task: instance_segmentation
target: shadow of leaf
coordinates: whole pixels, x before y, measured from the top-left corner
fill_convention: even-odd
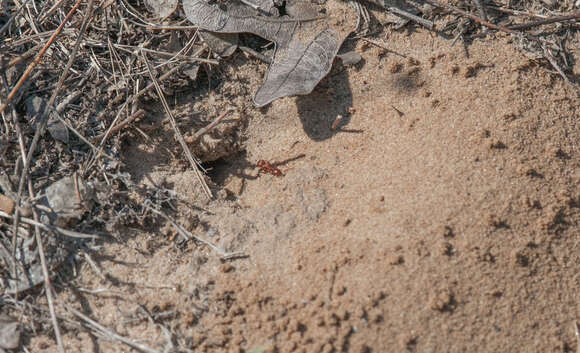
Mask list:
[[[252,33],[276,43],[277,49],[263,85],[258,90],[253,101],[259,107],[264,106],[278,98],[288,96],[309,94],[323,77],[329,73],[334,59],[344,39],[354,28],[356,21],[356,15],[346,2],[338,1],[329,2],[326,7],[315,5],[308,1],[302,0],[289,1],[287,7],[288,16],[278,17],[278,11],[272,0],[260,0],[256,10],[239,2],[214,3],[203,0],[183,0],[183,7],[187,18],[194,24],[205,30],[221,33]]]

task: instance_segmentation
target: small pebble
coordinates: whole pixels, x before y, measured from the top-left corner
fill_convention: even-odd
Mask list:
[[[0,211],[5,212],[3,213],[11,214],[14,212],[15,206],[15,202],[9,197],[5,195],[1,194],[0,195]]]

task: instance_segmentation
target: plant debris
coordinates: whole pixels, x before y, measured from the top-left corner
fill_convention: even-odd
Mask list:
[[[365,60],[356,49],[337,55],[344,42],[361,38],[389,54],[387,32],[413,26],[449,38],[449,45],[462,42],[468,51],[471,42],[504,37],[536,63],[577,89],[577,78],[571,74],[576,59],[569,52],[570,38],[579,30],[580,2],[543,0],[499,2],[480,1],[386,0],[357,1],[255,0],[226,1],[184,0],[181,9],[177,0],[115,1],[94,1],[20,2],[10,0],[1,2],[0,17],[0,291],[6,312],[26,318],[21,322],[5,316],[0,317],[0,349],[18,349],[21,334],[48,333],[59,343],[60,335],[55,315],[72,319],[62,308],[43,309],[47,305],[38,298],[56,296],[74,280],[80,252],[95,252],[109,240],[127,241],[131,229],[156,229],[167,223],[187,242],[215,249],[223,261],[236,254],[214,246],[209,240],[215,231],[207,224],[202,238],[177,223],[177,205],[184,202],[168,183],[157,184],[128,173],[128,164],[151,164],[149,172],[153,174],[160,165],[177,172],[193,168],[208,172],[216,161],[236,158],[243,151],[247,126],[259,109],[282,97],[309,94],[330,72],[336,55],[346,65],[364,66]],[[304,213],[315,220],[327,207],[326,193],[318,191],[298,198],[317,207]],[[226,199],[229,193],[219,189],[207,174],[199,173],[199,191]],[[279,163],[258,162],[259,173],[284,176]],[[339,133],[350,118],[341,111],[330,128]],[[150,160],[131,160],[130,150],[138,150],[151,155]],[[370,13],[378,7],[389,14],[381,24]],[[239,65],[251,72],[235,82]],[[204,212],[203,201],[198,205],[186,204],[194,212]],[[252,98],[250,93],[265,73],[265,79]],[[175,131],[183,132],[179,146],[174,140]],[[33,317],[31,306],[46,314]],[[88,324],[97,337],[104,331]],[[281,222],[294,228],[293,221]],[[131,345],[125,337],[119,341]]]
[[[145,0],[145,4],[149,10],[155,14],[162,19],[167,17],[171,15],[177,8],[178,4],[178,0]]]
[[[305,1],[287,1],[284,11],[288,16],[282,16],[272,0],[264,0],[253,8],[242,3],[230,2],[224,4],[216,2],[212,3],[204,0],[184,0],[183,5],[187,18],[194,24],[205,30],[221,33],[252,33],[275,43],[277,47],[265,81],[255,94],[254,101],[257,106],[264,106],[278,98],[310,93],[318,83],[330,70],[334,59],[343,41],[355,28],[355,17],[351,7],[345,1],[329,0],[324,7]]]
[[[18,348],[20,340],[20,326],[19,322],[12,318],[4,314],[0,314],[0,349],[5,349],[10,350]]]

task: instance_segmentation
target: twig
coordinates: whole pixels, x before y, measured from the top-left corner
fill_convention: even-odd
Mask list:
[[[37,34],[32,35],[12,41],[12,38],[7,38],[4,42],[8,44],[10,48],[14,48],[22,45],[42,38],[49,37],[55,34],[58,29],[44,32]],[[65,28],[60,31],[60,35],[67,35],[77,33],[75,29],[71,28]]]
[[[23,134],[17,117],[16,108],[12,107],[11,115],[16,132],[18,137],[18,141],[21,153],[21,158],[25,160],[26,158],[26,153]],[[16,252],[16,248],[18,232],[19,224],[19,216],[18,218],[19,210],[18,205],[16,205],[15,216],[13,223],[13,230],[12,249],[11,256],[14,257]],[[15,280],[18,276],[16,265],[13,269],[14,276]],[[16,201],[18,200],[18,195],[14,194],[12,198]],[[17,291],[18,282],[16,282],[16,293]],[[6,80],[5,76],[3,78],[6,86]],[[13,193],[12,187],[9,191]]]
[[[216,118],[209,124],[206,127],[202,128],[195,133],[195,135],[187,139],[188,144],[189,143],[193,143],[199,139],[199,138],[212,129],[226,116],[234,109],[228,109],[219,116]]]
[[[136,120],[138,120],[144,117],[145,113],[146,112],[142,109],[137,110],[137,111],[117,125],[111,128],[108,132],[110,134],[120,131],[132,122]],[[91,138],[91,142],[95,143],[104,137],[106,133],[101,134]]]
[[[57,84],[41,117],[39,126],[38,126],[25,158],[24,163],[20,177],[16,202],[19,206],[26,178],[28,180],[29,197],[34,197],[34,192],[31,180],[27,178],[28,172],[32,158],[41,135],[45,128],[48,121],[47,116],[73,63],[81,43],[82,36],[92,14],[93,0],[89,0],[87,12],[83,19],[80,32],[71,55]],[[35,231],[41,262],[43,274],[45,278],[45,284],[47,299],[57,343],[61,353],[65,352],[54,308],[52,297],[52,287],[48,273],[40,236],[39,224],[35,224]],[[41,53],[45,52],[61,30],[78,8],[83,0],[78,0],[45,46],[41,52],[29,66],[11,93],[16,94],[17,90],[22,84],[39,61],[42,56]],[[14,224],[17,225],[19,218],[19,209],[17,209],[14,216]],[[34,221],[38,222],[37,210],[33,209]],[[5,106],[9,104],[8,99]]]
[[[59,0],[55,2],[55,3],[48,11],[44,12],[42,16],[39,18],[38,22],[41,24],[49,16],[60,7],[61,7],[64,1],[65,0]]]
[[[177,231],[177,232],[187,240],[194,239],[201,243],[206,245],[216,252],[220,255],[222,259],[228,259],[242,257],[246,257],[246,255],[240,252],[228,253],[228,252],[207,240],[200,237],[192,234],[179,225],[179,224],[164,213],[150,206],[147,203],[143,206],[152,212],[162,217],[172,224],[172,225]]]
[[[387,10],[409,20],[415,21],[416,22],[429,29],[429,30],[433,30],[434,26],[434,22],[415,15],[396,7],[388,7]]]
[[[255,57],[261,61],[268,64],[271,64],[272,60],[268,57],[258,52],[251,48],[244,46],[238,46],[239,49],[248,54]]]
[[[531,22],[507,27],[511,30],[520,30],[527,29],[543,25],[572,20],[576,20],[580,19],[580,12],[579,12],[568,15],[552,17],[536,21]]]
[[[76,135],[92,149],[99,155],[104,157],[112,161],[116,160],[115,159],[107,154],[100,150],[95,146],[85,137],[77,130],[65,120],[59,115],[61,114],[56,113],[55,115],[59,121],[63,124]]]
[[[98,331],[103,335],[108,336],[129,346],[135,349],[143,352],[152,353],[160,353],[160,352],[142,344],[134,342],[129,339],[124,337],[109,329],[103,326],[82,313],[73,308],[69,306],[67,309],[69,311],[80,319],[85,321],[89,326]]]
[[[93,0],[89,0],[87,13],[84,17],[80,32],[70,57],[49,100],[43,113],[41,119],[27,153],[27,157],[20,177],[17,203],[19,204],[23,189],[24,182],[26,178],[32,157],[35,152],[40,136],[46,127],[48,120],[47,116],[64,82],[73,63],[81,43],[83,33],[89,21],[88,20],[92,13]],[[78,8],[82,0],[77,0],[77,2],[67,15],[59,27],[60,29]],[[51,39],[54,40],[59,31],[57,30]],[[34,64],[37,60],[30,64]]]
[[[61,353],[65,353],[65,349],[63,343],[59,325],[57,320],[53,300],[54,290],[52,286],[48,269],[41,236],[40,227],[35,224],[35,235],[38,253],[40,258],[47,300],[52,323],[58,347]],[[34,192],[31,180],[28,180],[29,193],[33,196]],[[38,213],[34,208],[33,211],[34,221],[38,222]]]
[[[100,239],[101,237],[97,235],[78,232],[69,230],[56,226],[47,224],[28,218],[19,215],[18,219],[23,223],[38,227],[44,229],[42,230],[57,232],[69,237],[85,239]],[[0,216],[5,218],[14,220],[17,216],[10,215],[0,210]]]
[[[360,39],[368,43],[384,50],[388,52],[393,53],[399,56],[406,58],[407,56],[403,54],[400,54],[388,48],[384,45],[383,44],[370,39],[365,37],[361,37]]]
[[[138,11],[127,1],[126,0],[122,0],[118,2],[120,2],[125,11],[138,20],[142,22],[141,24],[134,22],[135,24],[144,26],[143,25],[143,24],[148,27],[155,27],[154,23],[149,22],[141,16],[140,15]]]
[[[178,127],[172,112],[168,105],[163,92],[153,72],[153,70],[144,52],[141,50],[141,55],[145,63],[150,76],[155,86],[158,95],[169,118],[177,139],[184,151],[188,160],[196,175],[208,199],[212,200],[212,193],[200,172],[192,154],[187,145]]]
[[[132,97],[122,104],[123,105],[119,108],[119,112],[106,132],[99,144],[101,149],[109,135],[114,127],[116,122],[120,117],[123,111],[127,106],[127,105],[135,103],[137,100],[139,98],[155,86],[153,82],[138,92]],[[188,63],[182,62],[158,78],[159,81],[162,81],[169,77],[180,69]],[[195,56],[202,54],[200,53],[207,48],[204,46],[192,55]]]
[[[42,115],[41,123],[35,134],[32,142],[27,154],[20,179],[17,198],[17,203],[19,204],[23,189],[25,177],[28,173],[28,169],[38,140],[47,122],[46,116],[56,97],[56,95],[65,78],[74,58],[80,44],[80,40],[82,36],[82,29],[78,39],[75,48],[65,69],[59,80],[59,84],[53,93],[50,101]],[[65,25],[80,6],[82,0],[77,0],[57,29],[27,68],[0,108],[0,113],[2,113],[16,96],[23,84],[28,78],[36,66],[40,63],[41,59],[52,44]],[[35,224],[35,234],[44,280],[48,305],[58,347],[60,352],[64,353],[65,351],[59,326],[56,317],[52,295],[53,291],[51,285],[40,233],[40,227]],[[86,28],[86,24],[92,8],[93,0],[89,0],[89,10],[84,19],[83,28]],[[28,180],[28,187],[30,196],[34,198],[34,192],[31,181],[32,180]],[[19,215],[18,208],[15,214],[14,223],[17,224]],[[36,223],[38,220],[38,213],[33,208],[33,213]]]
[[[0,34],[1,34],[10,27],[11,24],[18,15],[28,4],[31,0],[28,0],[19,6],[19,7],[11,16],[7,22],[0,28]]]
[[[525,11],[520,11],[492,5],[487,5],[487,8],[500,12],[518,16],[525,16],[537,18],[546,18],[546,16],[537,14],[530,13]]]
[[[29,65],[15,86],[11,91],[7,97],[5,102],[0,105],[0,113],[4,112],[7,107],[16,96],[17,93],[23,84],[28,78],[36,66],[40,63],[41,59],[52,44],[56,38],[62,30],[68,21],[81,4],[82,0],[77,0],[72,9],[68,13],[62,22],[52,35],[45,45]]]
[[[580,92],[578,88],[574,85],[566,75],[551,53],[550,53],[548,48],[544,45],[542,45],[543,55],[549,62],[552,66],[564,80],[567,84],[571,86],[576,92],[577,94]]]
[[[86,252],[84,251],[80,253],[83,255],[90,266],[97,275],[99,277],[103,280],[105,281],[109,281],[108,280],[99,267],[94,261],[91,256]]]
[[[195,56],[184,55],[156,50],[149,49],[126,45],[114,44],[113,46],[120,49],[133,54],[135,50],[140,50],[160,56],[164,57],[168,57],[172,59],[178,59],[187,61],[192,62],[201,62],[209,64],[217,65],[220,63],[216,60],[200,58]]]
[[[574,326],[575,333],[577,340],[577,353],[580,353],[580,329],[578,324],[577,321],[574,321],[573,327]]]
[[[444,8],[451,11],[473,20],[487,27],[507,33],[514,34],[519,34],[515,30],[511,30],[511,29],[494,24],[482,19],[479,17],[471,14],[454,6],[447,4],[441,3],[435,0],[424,0],[424,2],[428,3],[436,7],[440,8]]]
[[[14,299],[7,298],[3,299],[5,302],[16,306],[17,305],[33,309],[43,314],[47,312],[47,310],[45,307],[28,302],[24,303]],[[81,322],[73,320],[65,316],[57,314],[57,318],[62,321],[77,328],[81,329],[85,327]]]
[[[146,27],[144,27],[148,30],[160,31],[171,30],[181,31],[186,30],[197,30],[200,28],[197,26],[170,26],[154,25],[150,25]]]
[[[577,321],[574,321],[575,334],[577,339],[577,353],[580,353],[580,329],[578,324]]]
[[[487,21],[488,21],[487,12],[486,14],[485,7],[482,0],[474,0],[474,1],[479,12],[480,17],[484,20]]]

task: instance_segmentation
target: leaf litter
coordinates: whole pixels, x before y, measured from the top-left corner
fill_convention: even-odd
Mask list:
[[[355,30],[356,18],[354,10],[347,2],[332,0],[328,1],[325,6],[316,5],[309,1],[288,1],[284,8],[285,16],[274,16],[278,11],[273,1],[265,0],[257,4],[255,9],[240,2],[210,2],[203,0],[184,0],[183,5],[186,16],[194,24],[205,30],[220,33],[253,33],[276,44],[275,53],[264,83],[255,94],[254,101],[257,106],[264,106],[281,97],[309,94],[323,77],[330,71],[334,59],[342,43],[350,33]]]
[[[131,227],[158,228],[167,217],[158,214],[176,215],[176,205],[184,201],[166,184],[139,184],[126,171],[125,149],[137,140],[151,146],[172,135],[166,119],[156,119],[158,98],[139,52],[147,50],[165,94],[172,100],[177,122],[197,159],[206,162],[237,155],[243,148],[243,136],[249,117],[257,111],[248,103],[249,87],[257,86],[262,72],[253,66],[250,84],[244,85],[219,80],[219,73],[233,79],[238,61],[234,53],[242,41],[247,46],[249,32],[274,43],[276,47],[265,80],[254,95],[254,105],[264,106],[281,97],[308,94],[330,71],[342,43],[364,20],[366,25],[372,21],[364,4],[330,0],[320,3],[301,1],[275,2],[270,0],[213,2],[185,0],[183,6],[188,23],[179,14],[176,1],[146,1],[145,5],[154,16],[148,16],[144,8],[125,1],[103,3],[100,11],[92,12],[83,4],[22,85],[17,84],[37,54],[74,4],[66,0],[52,7],[48,4],[22,11],[17,3],[5,2],[0,13],[0,34],[4,35],[0,44],[0,102],[3,106],[0,136],[0,209],[3,221],[0,225],[0,270],[2,298],[7,303],[3,310],[26,316],[29,323],[22,326],[26,335],[32,336],[37,323],[48,323],[46,310],[22,310],[30,305],[44,305],[38,285],[45,282],[39,248],[44,247],[50,277],[61,286],[74,285],[71,274],[79,251],[97,253],[106,235],[110,239],[125,240],[124,233]],[[577,22],[563,21],[547,23],[549,31],[536,22],[565,15],[580,6],[569,2],[532,2],[513,4],[511,8],[487,5],[488,21],[515,26],[530,26],[532,36],[517,36],[513,43],[566,78],[570,72],[571,62],[565,47],[567,35],[578,28]],[[466,42],[487,36],[476,20],[461,18],[453,11],[444,12],[422,1],[373,1],[376,5],[391,11],[390,21],[396,29],[415,21],[411,15],[440,21],[438,30]],[[0,326],[0,348],[11,349],[19,345],[20,324],[8,318]],[[71,73],[53,105],[48,103],[80,32],[82,40],[80,51],[74,58]],[[29,170],[24,169],[24,160],[44,115],[48,134],[41,131]],[[457,9],[477,14],[477,7],[470,2],[456,0]],[[359,53],[340,56],[344,64],[355,64],[361,61]],[[171,170],[184,170],[184,159],[177,156]],[[85,34],[79,31],[84,17],[91,19]],[[216,73],[217,62],[232,65]],[[260,45],[250,45],[256,53],[265,52]],[[180,156],[182,151],[169,149],[168,155]],[[50,324],[36,333],[51,333]],[[195,102],[185,102],[178,97],[193,93],[187,99]],[[366,27],[365,36],[378,29]],[[12,299],[26,291],[27,298]],[[40,245],[33,235],[40,231]],[[15,92],[8,104],[6,97]],[[216,186],[206,177],[214,191]]]

